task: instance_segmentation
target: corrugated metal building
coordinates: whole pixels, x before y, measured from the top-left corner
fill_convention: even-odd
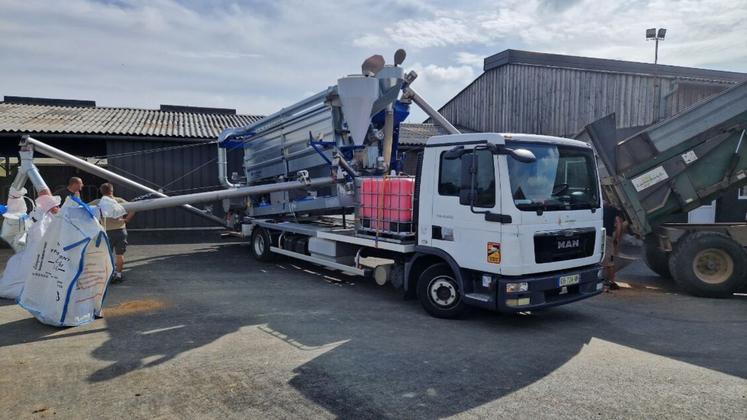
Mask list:
[[[619,136],[623,137],[633,134],[644,127],[671,116],[695,103],[747,79],[747,74],[743,73],[674,66],[521,51],[509,49],[486,58],[482,74],[441,108],[440,112],[455,126],[471,131],[529,133],[573,137],[588,124],[615,112]],[[733,190],[724,194],[715,207],[698,210],[709,214],[690,214],[691,219],[729,222],[743,221],[747,212],[747,190]]]
[[[484,59],[484,72],[474,81],[441,108],[440,112],[454,125],[476,131],[501,132],[521,132],[561,136],[573,136],[583,129],[585,125],[611,113],[616,113],[618,128],[646,126],[676,113],[698,101],[721,91],[741,81],[747,80],[747,74],[703,69],[531,52],[509,49]]]
[[[162,105],[158,110],[123,108],[95,107],[95,102],[11,97],[6,96],[0,107],[0,181],[2,203],[7,197],[8,188],[15,174],[14,166],[17,162],[18,142],[23,134],[28,134],[77,156],[92,158],[108,169],[171,195],[210,190],[220,188],[217,179],[216,146],[212,143],[224,128],[246,125],[262,117],[254,115],[236,115],[236,110]],[[214,226],[211,222],[181,209],[165,209],[140,214],[130,223],[130,228],[166,229]],[[81,176],[86,185],[81,197],[87,201],[98,197],[97,187],[103,180],[50,159],[40,159],[40,170],[52,189],[63,189],[69,176]],[[230,153],[229,171],[241,171],[241,149]],[[116,194],[130,200],[142,194],[115,185]],[[212,207],[214,214],[220,216],[224,213],[220,202],[201,207]]]

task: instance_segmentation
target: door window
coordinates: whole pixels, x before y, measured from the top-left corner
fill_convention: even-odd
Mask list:
[[[495,206],[495,194],[496,186],[493,154],[489,151],[485,149],[478,149],[476,157],[477,170],[475,174],[475,190],[474,207],[487,208],[491,208]],[[445,152],[441,154],[440,160],[439,181],[438,189],[439,195],[446,196],[459,196],[460,189],[461,185],[470,185],[471,179],[468,179],[462,184],[461,175],[461,171],[462,163],[471,164],[473,157],[473,152],[469,151],[463,155],[458,159],[445,159],[444,154]]]
[[[460,185],[461,161],[460,159],[445,159],[444,156],[446,152],[441,152],[440,163],[438,191],[440,196],[459,196]]]

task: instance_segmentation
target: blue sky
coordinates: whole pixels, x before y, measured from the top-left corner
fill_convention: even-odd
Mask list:
[[[267,114],[335,83],[336,78],[359,70],[361,61],[377,52],[389,59],[398,47],[409,51],[404,67],[419,72],[415,87],[438,107],[481,74],[482,58],[509,48],[636,61],[653,61],[653,45],[643,38],[647,27],[667,27],[667,40],[660,45],[660,63],[747,72],[747,0],[675,1],[529,0],[503,0],[423,1],[419,0],[337,1],[286,1],[108,0],[22,1],[0,0],[0,95],[13,95],[92,99],[100,105],[157,108],[159,104],[181,104],[235,108],[242,113]]]

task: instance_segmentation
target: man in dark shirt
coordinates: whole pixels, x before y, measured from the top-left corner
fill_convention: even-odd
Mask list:
[[[71,177],[66,188],[55,193],[55,195],[59,195],[61,198],[61,205],[64,205],[65,200],[70,196],[75,196],[80,199],[80,192],[84,186],[82,179],[78,177]]]
[[[603,224],[606,232],[605,243],[605,253],[603,261],[603,265],[606,279],[606,285],[612,290],[620,288],[615,281],[615,264],[614,257],[617,255],[619,243],[622,235],[623,226],[622,213],[619,209],[605,202],[603,209]]]

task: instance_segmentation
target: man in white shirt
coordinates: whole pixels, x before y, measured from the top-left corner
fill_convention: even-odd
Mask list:
[[[102,223],[109,239],[110,246],[115,254],[115,273],[112,282],[117,283],[123,281],[123,275],[124,255],[126,251],[127,243],[127,235],[126,224],[133,218],[135,213],[131,212],[120,218],[103,218]],[[127,203],[127,201],[119,197],[114,196],[114,189],[112,183],[105,183],[100,186],[100,191],[101,195],[111,198],[120,204]],[[100,200],[98,198],[89,204],[98,205]]]

